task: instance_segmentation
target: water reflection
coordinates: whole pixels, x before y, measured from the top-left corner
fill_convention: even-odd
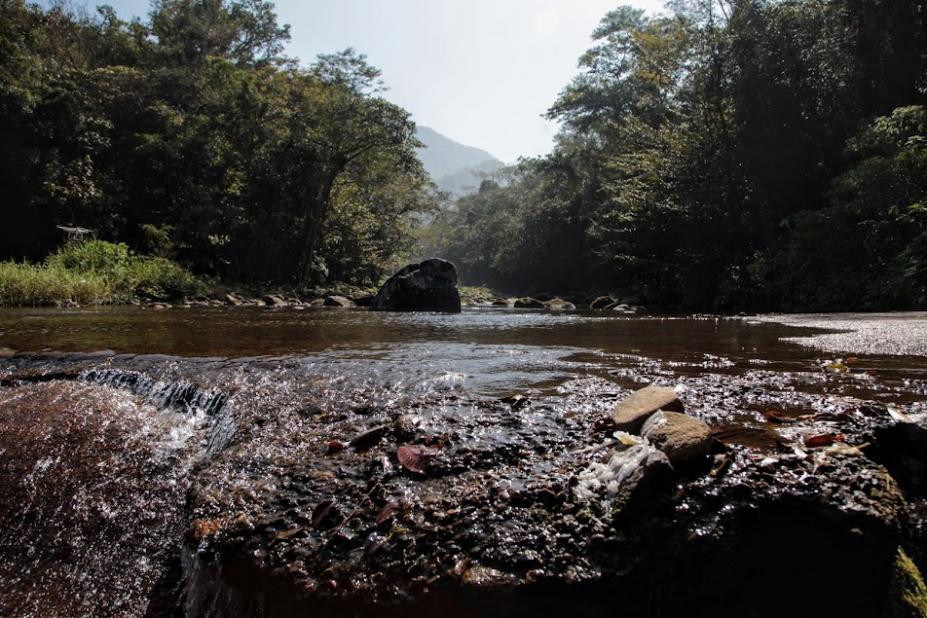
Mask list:
[[[414,392],[457,389],[490,396],[531,388],[546,394],[566,379],[591,375],[630,385],[642,375],[666,378],[707,375],[734,376],[756,371],[811,376],[801,382],[817,385],[827,355],[782,339],[814,332],[797,327],[713,317],[615,317],[599,313],[561,313],[509,310],[468,310],[458,315],[419,313],[376,313],[364,311],[237,308],[197,308],[160,311],[130,307],[104,307],[75,310],[21,309],[0,311],[0,346],[17,352],[109,350],[117,354],[148,355],[143,364],[164,373],[166,365],[185,366],[185,373],[204,373],[215,364],[191,359],[224,359],[227,367],[281,371],[312,367],[312,374],[337,375],[339,380]],[[916,396],[927,373],[927,360],[915,357],[860,356],[852,372],[838,380],[845,392],[901,392]],[[833,380],[823,381],[824,389],[833,386]]]

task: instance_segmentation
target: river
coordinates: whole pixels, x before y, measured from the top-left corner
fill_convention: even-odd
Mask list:
[[[585,462],[576,455],[600,439],[596,422],[628,391],[653,382],[679,388],[688,413],[709,423],[720,450],[729,449],[741,484],[761,487],[759,464],[790,460],[792,447],[810,436],[835,434],[864,448],[870,426],[844,427],[859,412],[916,418],[927,411],[927,358],[918,354],[924,315],[731,318],[712,316],[613,316],[597,313],[470,308],[457,315],[381,313],[343,309],[176,308],[105,307],[81,309],[20,309],[0,311],[0,491],[7,504],[0,508],[0,615],[177,615],[200,616],[249,615],[256,598],[278,608],[260,615],[289,615],[293,594],[266,597],[280,571],[303,592],[323,589],[333,614],[343,610],[332,598],[387,598],[411,598],[421,593],[419,580],[484,562],[493,566],[491,578],[515,577],[530,582],[540,570],[571,581],[596,582],[618,569],[614,552],[603,558],[584,540],[565,538],[559,550],[550,540],[563,521],[533,521],[529,505],[519,506],[480,534],[450,542],[417,514],[393,529],[383,514],[391,504],[408,504],[434,515],[438,531],[456,516],[492,520],[496,498],[527,487],[533,501],[561,495]],[[725,538],[708,498],[729,491],[720,487],[675,500],[676,520],[692,535]],[[402,474],[391,453],[404,440],[441,453],[430,480]],[[871,472],[841,467],[808,491],[832,491]],[[331,536],[313,534],[332,510],[344,519]],[[607,518],[588,524],[590,539],[616,534]],[[419,529],[414,566],[398,537]],[[359,566],[356,559],[373,551],[383,564]],[[261,541],[261,526],[269,526],[274,542]],[[377,503],[365,528],[358,520]],[[679,490],[696,492],[699,479]]]

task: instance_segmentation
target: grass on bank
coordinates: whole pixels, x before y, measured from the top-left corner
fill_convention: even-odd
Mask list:
[[[36,306],[75,303],[82,305],[92,304],[125,303],[134,299],[156,301],[172,300],[194,295],[203,291],[204,284],[182,267],[168,259],[136,255],[124,244],[94,240],[67,245],[49,256],[43,264],[0,262],[0,306]]]

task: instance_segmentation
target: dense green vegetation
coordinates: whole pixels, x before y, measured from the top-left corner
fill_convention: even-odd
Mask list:
[[[717,309],[857,309],[926,307],[927,295],[927,0],[679,0],[668,3],[668,15],[652,17],[627,6],[608,13],[594,33],[595,44],[580,60],[580,73],[552,105],[549,115],[564,124],[551,155],[521,162],[439,216],[430,236],[431,249],[458,262],[465,280],[513,289],[617,288],[657,306]]]
[[[200,275],[256,285],[282,285],[300,288],[325,281],[374,282],[410,250],[416,216],[433,210],[438,199],[415,155],[415,127],[406,111],[382,99],[379,72],[353,51],[323,56],[307,67],[280,56],[289,29],[278,24],[271,3],[260,0],[154,0],[148,21],[124,22],[106,6],[90,17],[57,6],[47,10],[20,0],[0,0],[0,184],[3,188],[0,259],[41,261],[62,242],[55,225],[70,224],[93,228],[98,238],[123,243],[134,251],[174,260]],[[7,264],[4,269],[22,271],[18,280],[64,281],[54,256],[44,270]],[[173,285],[179,269],[162,280],[150,280],[150,298]],[[166,261],[142,261],[129,270],[152,269],[151,276],[168,269]]]
[[[51,254],[43,264],[0,262],[0,305],[48,305],[69,302],[80,304],[125,303],[134,300],[164,301],[194,296],[204,290],[205,285],[183,268],[165,258],[140,256],[134,253],[124,244],[95,240],[84,243],[70,244]]]
[[[154,0],[147,20],[124,21],[104,6],[92,16],[10,0],[0,0],[0,177],[4,191],[0,250],[7,296],[47,303],[51,296],[24,290],[70,290],[65,297],[120,299],[127,292],[154,299],[192,290],[186,271],[215,280],[300,289],[336,281],[370,286],[412,254],[416,237],[425,238],[425,251],[457,261],[465,282],[520,291],[614,289],[655,307],[715,309],[901,309],[927,306],[927,0],[672,0],[663,16],[621,6],[604,17],[575,77],[548,111],[563,127],[552,153],[500,172],[438,216],[424,236],[415,232],[442,201],[416,157],[417,138],[407,112],[383,99],[379,72],[353,51],[321,56],[308,66],[280,56],[289,35],[265,0]],[[63,223],[84,226],[138,257],[118,275],[62,266],[55,252]]]

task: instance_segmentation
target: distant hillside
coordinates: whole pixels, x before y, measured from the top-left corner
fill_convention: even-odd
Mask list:
[[[463,195],[478,187],[479,181],[473,174],[479,172],[493,172],[505,165],[485,150],[460,144],[427,127],[418,126],[418,137],[426,146],[418,150],[418,155],[426,170],[438,186],[456,197]]]

